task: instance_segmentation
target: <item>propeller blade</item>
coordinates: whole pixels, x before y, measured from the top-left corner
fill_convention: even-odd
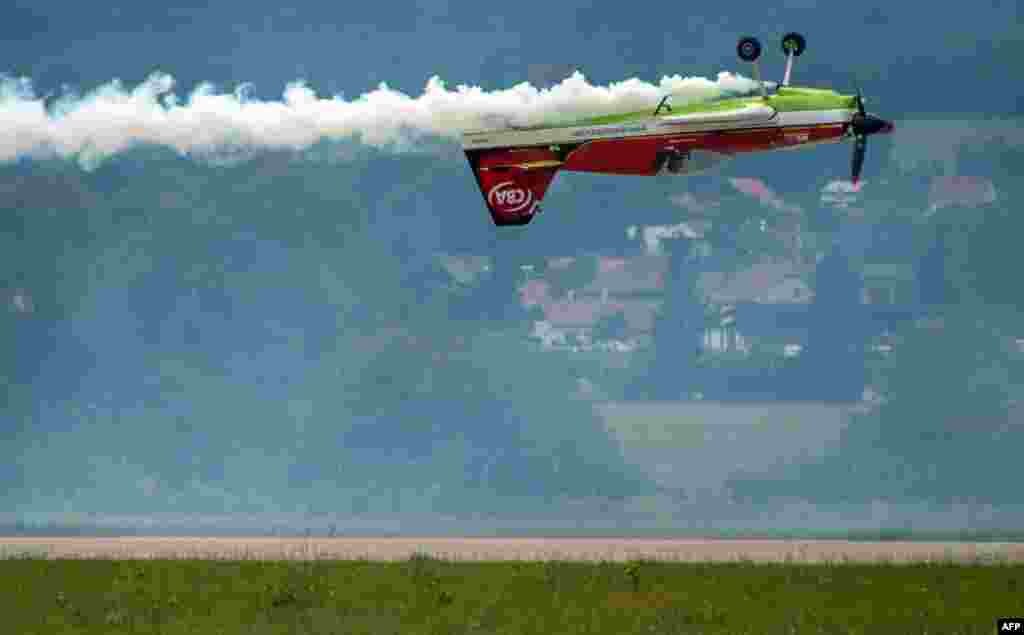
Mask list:
[[[865,135],[856,135],[854,149],[852,159],[852,181],[854,185],[858,184],[865,157],[867,140]]]
[[[857,110],[852,116],[849,124],[848,133],[854,137],[855,143],[852,159],[851,169],[852,173],[852,181],[856,185],[859,181],[866,153],[867,137],[874,134],[889,133],[893,131],[893,123],[867,113],[865,108],[863,96],[855,79],[856,93],[855,99]]]
[[[863,96],[858,83],[857,83],[855,79],[856,98],[858,113],[862,116],[866,116],[866,112],[864,104]]]

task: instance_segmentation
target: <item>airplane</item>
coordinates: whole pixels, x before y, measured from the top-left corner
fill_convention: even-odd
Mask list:
[[[852,182],[859,182],[869,135],[893,132],[893,123],[866,112],[859,87],[855,95],[844,95],[832,90],[790,86],[793,63],[806,49],[806,39],[796,32],[786,34],[780,42],[787,61],[782,83],[769,89],[761,79],[757,62],[763,50],[757,37],[745,36],[736,44],[739,59],[752,64],[760,95],[734,96],[686,104],[673,110],[666,94],[654,110],[616,114],[565,123],[464,132],[463,149],[495,226],[520,226],[529,223],[540,210],[540,203],[556,173],[560,170],[622,175],[687,175],[707,169],[739,154],[784,149],[796,149],[853,138]]]

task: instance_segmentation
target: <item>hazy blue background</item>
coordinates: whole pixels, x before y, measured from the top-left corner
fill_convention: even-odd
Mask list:
[[[1013,341],[1024,336],[1021,271],[1021,72],[1024,38],[1018,2],[978,2],[939,12],[932,3],[784,2],[713,6],[469,2],[369,3],[196,2],[75,4],[16,0],[0,8],[0,71],[33,78],[39,93],[90,88],[117,77],[132,84],[158,69],[177,77],[179,94],[202,80],[228,87],[252,81],[256,95],[275,99],[288,81],[302,78],[322,93],[361,94],[381,83],[417,95],[430,75],[495,90],[525,80],[548,85],[578,67],[592,83],[745,70],[735,58],[735,39],[750,32],[765,42],[764,73],[777,80],[783,67],[777,39],[789,29],[806,33],[810,45],[794,72],[798,83],[865,89],[871,109],[898,122],[893,139],[871,139],[862,206],[869,221],[852,224],[818,202],[821,187],[848,172],[850,145],[741,159],[716,174],[664,181],[561,174],[551,188],[543,215],[527,230],[495,233],[458,147],[439,158],[333,147],[296,155],[264,154],[233,168],[201,165],[155,150],[133,151],[87,173],[71,162],[21,162],[0,167],[0,507],[5,522],[82,522],[139,527],[143,517],[183,526],[302,527],[460,532],[494,528],[960,528],[1021,528],[1022,358]],[[532,317],[517,304],[518,257],[627,252],[625,226],[682,221],[669,197],[685,192],[722,200],[723,214],[739,219],[771,216],[757,201],[727,194],[727,176],[760,177],[786,200],[805,207],[822,248],[807,360],[758,395],[854,402],[871,372],[888,400],[841,432],[837,425],[797,461],[787,436],[774,445],[739,433],[699,454],[725,476],[699,491],[657,477],[647,445],[609,433],[587,399],[575,396],[578,375],[593,376],[592,364],[567,355],[529,352],[522,343]],[[941,331],[899,322],[900,347],[872,368],[846,349],[868,323],[856,310],[857,263],[873,248],[883,261],[910,262],[929,307],[918,312],[944,319]],[[695,376],[693,343],[668,325],[655,337],[656,345],[604,385],[613,400],[675,400],[705,380],[716,400],[751,399],[740,376],[704,380]],[[933,177],[958,175],[990,178],[999,195],[994,204],[946,207],[924,221]],[[441,250],[493,257],[490,279],[469,290],[455,290],[434,255]],[[742,231],[711,235],[726,269],[751,260]],[[680,293],[665,300],[669,324],[691,319],[693,304]],[[725,407],[695,424],[703,435],[733,415]],[[667,464],[694,456],[668,446]],[[18,293],[31,297],[32,312],[16,309]],[[734,462],[745,451],[761,469]]]

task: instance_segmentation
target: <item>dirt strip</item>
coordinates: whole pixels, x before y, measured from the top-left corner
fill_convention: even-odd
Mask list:
[[[560,560],[620,561],[639,558],[676,561],[839,562],[887,562],[946,561],[992,563],[1024,563],[1024,543],[910,542],[906,541],[856,542],[832,540],[586,538],[468,538],[348,537],[326,538],[134,537],[0,537],[0,557],[137,559],[160,558],[293,560],[298,559],[348,559],[397,560],[419,553],[456,560]]]

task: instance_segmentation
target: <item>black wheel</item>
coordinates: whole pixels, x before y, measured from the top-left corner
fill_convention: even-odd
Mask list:
[[[740,39],[737,48],[737,53],[741,60],[748,62],[754,62],[760,57],[762,50],[760,42],[755,37],[745,37]]]
[[[799,56],[804,52],[806,46],[806,40],[800,33],[792,32],[785,35],[781,40],[782,50],[784,55],[788,55],[791,50],[795,58]]]
[[[761,42],[756,38],[746,37],[739,40],[739,42],[736,46],[736,54],[744,61],[754,61],[761,56]]]

